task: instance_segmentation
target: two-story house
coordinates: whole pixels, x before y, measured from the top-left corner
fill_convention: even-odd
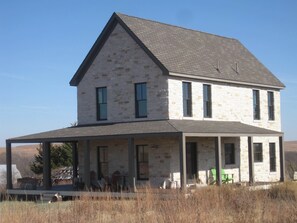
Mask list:
[[[114,13],[70,82],[71,86],[77,87],[78,126],[20,137],[7,140],[7,165],[11,164],[11,143],[38,142],[43,143],[45,166],[44,170],[45,188],[50,188],[50,171],[49,167],[50,142],[73,142],[74,167],[79,166],[80,175],[86,184],[90,185],[90,171],[94,170],[99,175],[109,176],[116,171],[126,176],[129,184],[147,184],[158,187],[167,178],[177,182],[183,187],[194,178],[205,184],[209,183],[209,169],[216,168],[217,180],[220,185],[222,167],[228,174],[234,174],[234,182],[268,182],[284,180],[284,167],[283,134],[281,130],[280,99],[280,90],[284,88],[283,84],[241,44],[238,40],[120,14]],[[12,187],[10,176],[8,170],[8,188]]]

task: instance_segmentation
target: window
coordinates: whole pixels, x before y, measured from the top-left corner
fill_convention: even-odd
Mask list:
[[[270,163],[270,172],[276,172],[276,154],[275,147],[275,143],[269,143],[269,147]]]
[[[138,180],[147,180],[149,179],[149,175],[148,154],[148,146],[146,145],[138,145],[136,146],[137,154],[137,176]]]
[[[146,83],[139,83],[135,84],[135,108],[136,118],[143,118],[147,117],[147,87]]]
[[[224,145],[225,157],[225,165],[235,164],[235,147],[233,143],[227,143]]]
[[[253,90],[253,112],[254,120],[260,120],[260,101],[259,90]]]
[[[107,120],[107,88],[105,87],[101,87],[96,89],[97,93],[97,119],[98,121],[103,120]]]
[[[183,97],[183,115],[186,117],[191,117],[192,115],[192,96],[191,83],[185,82],[182,83]]]
[[[263,162],[263,154],[262,147],[262,143],[255,143],[253,144],[254,148],[253,147],[254,151],[254,162]]]
[[[203,87],[203,99],[204,113],[204,117],[206,118],[210,118],[212,117],[212,113],[211,98],[211,86],[209,85],[204,84]]]
[[[108,169],[108,147],[104,146],[105,147],[102,146],[98,147],[97,148],[97,169],[98,179],[99,179],[103,176],[109,176]]]
[[[197,154],[196,143],[192,142],[187,142],[186,145],[186,163],[187,179],[197,179]]]
[[[267,92],[268,98],[268,118],[269,120],[273,120],[275,119],[274,114],[274,93],[272,92]]]

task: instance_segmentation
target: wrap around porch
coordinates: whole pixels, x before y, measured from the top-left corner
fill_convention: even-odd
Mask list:
[[[83,162],[82,179],[86,187],[90,189],[90,174],[93,164],[91,152],[93,142],[105,142],[117,140],[123,141],[126,146],[124,150],[123,159],[127,159],[127,183],[133,191],[137,177],[137,170],[136,147],[142,139],[149,139],[154,145],[154,140],[160,138],[165,140],[171,138],[175,139],[178,156],[178,170],[168,170],[168,175],[175,171],[179,177],[178,178],[181,188],[185,190],[188,181],[187,164],[187,143],[195,141],[199,144],[200,140],[207,138],[212,142],[214,150],[214,161],[213,166],[216,170],[216,180],[218,185],[222,184],[222,154],[222,143],[226,138],[239,139],[240,142],[238,146],[240,151],[243,143],[247,145],[247,151],[248,181],[251,185],[255,183],[254,146],[253,140],[263,137],[273,137],[278,144],[279,180],[284,182],[285,178],[283,139],[283,133],[256,127],[237,122],[205,121],[179,120],[161,120],[157,121],[146,121],[123,123],[115,123],[102,125],[82,126],[78,126],[46,132],[6,140],[7,185],[7,189],[13,189],[12,174],[11,148],[13,143],[42,143],[43,157],[44,166],[43,171],[43,190],[49,190],[52,188],[51,181],[50,156],[50,147],[51,143],[57,143],[66,142],[71,143],[72,147],[73,165],[73,179],[77,178],[78,174],[77,170],[78,164],[78,149],[82,154],[82,158],[79,162]],[[201,169],[206,170],[210,167],[201,168],[202,163],[198,157],[198,163],[201,162],[200,167],[197,168],[198,177]],[[198,151],[202,147],[198,144]],[[162,150],[161,146],[156,149]]]

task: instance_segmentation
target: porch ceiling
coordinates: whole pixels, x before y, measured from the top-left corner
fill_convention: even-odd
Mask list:
[[[79,126],[72,127],[23,136],[9,139],[7,141],[11,143],[19,143],[46,142],[44,141],[53,142],[59,142],[76,141],[86,139],[93,139],[123,137],[133,136],[134,137],[148,135],[176,135],[182,133],[186,134],[188,136],[251,136],[264,135],[279,136],[284,133],[256,127],[238,122],[207,121],[181,120],[158,120],[156,121],[142,121],[122,123],[114,123],[97,125]]]

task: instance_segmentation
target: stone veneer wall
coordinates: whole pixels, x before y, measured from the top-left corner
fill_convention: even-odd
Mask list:
[[[149,149],[149,181],[137,181],[137,184],[159,187],[164,180],[170,178],[175,181],[180,181],[180,172],[179,145],[178,138],[173,138],[165,137],[159,138],[155,137],[153,138],[135,139],[135,145],[148,145]],[[232,138],[222,137],[222,166],[227,174],[234,174],[234,182],[249,182],[248,154],[247,137],[236,137]],[[278,181],[280,176],[279,165],[279,150],[278,137],[253,137],[254,142],[263,143],[263,162],[259,163],[254,163],[255,177],[256,182]],[[97,146],[108,146],[109,177],[115,171],[119,171],[123,174],[128,175],[128,141],[124,139],[116,140],[91,141],[90,145],[91,169],[97,171]],[[214,138],[208,138],[198,137],[196,138],[187,138],[187,142],[197,142],[197,147],[198,177],[203,185],[209,183],[209,170],[215,167],[215,147]],[[235,143],[235,164],[231,165],[225,165],[224,154],[224,143]],[[270,141],[276,143],[276,172],[270,172],[269,165],[269,145]],[[83,150],[79,149],[79,164],[80,176],[82,176],[84,168]],[[80,142],[79,148],[82,148]]]
[[[167,77],[163,74],[161,70],[130,36],[126,32],[118,23],[112,32],[82,80],[77,87],[78,109],[78,124],[89,124],[109,122],[122,122],[135,120],[135,104],[134,83],[147,82],[147,98],[148,117],[144,120],[163,119],[168,119],[168,92]],[[107,87],[108,115],[108,120],[98,122],[96,115],[96,87]]]
[[[269,129],[279,131],[281,131],[280,98],[280,92],[275,90],[268,90],[274,92],[275,116],[275,121],[268,121],[267,89],[255,88],[225,84],[212,83],[200,81],[184,79],[172,77],[168,79],[169,95],[169,119],[184,119],[203,120],[226,121],[239,121],[243,123]],[[182,94],[182,83],[183,81],[192,83],[192,105],[193,117],[183,117]],[[212,93],[212,118],[203,118],[203,84],[210,84]],[[260,90],[260,110],[261,120],[253,120],[253,96],[252,89]]]
[[[277,137],[253,137],[253,143],[262,143],[263,153],[263,162],[255,162],[254,165],[254,169],[255,179],[253,179],[257,182],[263,182],[276,181],[280,180],[280,170],[279,147],[279,138]],[[240,152],[241,161],[240,166],[240,172],[241,178],[240,176],[241,181],[249,181],[249,174],[248,169],[249,171],[248,162],[248,141],[247,137],[241,137],[240,146],[241,149]],[[276,172],[270,172],[270,162],[269,147],[269,143],[275,143],[276,155]]]

